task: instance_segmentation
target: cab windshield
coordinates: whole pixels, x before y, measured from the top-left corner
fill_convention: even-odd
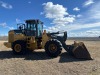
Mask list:
[[[26,23],[27,35],[32,36],[32,35],[38,37],[42,37],[43,27],[43,23],[42,22],[38,22],[30,21],[32,22],[28,21]]]
[[[30,23],[28,23],[27,28],[27,30],[36,30],[36,24]]]

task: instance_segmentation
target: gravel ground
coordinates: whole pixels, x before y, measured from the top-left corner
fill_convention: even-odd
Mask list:
[[[45,50],[37,50],[31,53],[29,53],[26,55],[16,55],[12,54],[12,50],[3,46],[3,42],[5,41],[0,41],[0,75],[100,75],[100,41],[83,41],[87,47],[90,53],[92,58],[94,59],[92,60],[87,60],[77,59],[67,54],[68,53],[64,50],[63,50],[61,55],[56,58],[51,58],[46,55],[44,51]],[[73,40],[69,40],[68,39],[67,44],[72,44],[73,42]]]

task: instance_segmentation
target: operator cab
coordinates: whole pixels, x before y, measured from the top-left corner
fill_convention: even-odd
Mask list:
[[[39,20],[26,20],[26,25],[27,33],[30,37],[30,35],[38,37],[41,37],[42,36],[43,28],[43,22],[42,22]]]
[[[19,24],[17,25],[19,30],[21,30],[23,33],[24,34],[27,36],[31,36],[42,37],[43,29],[43,22],[39,21],[41,20],[36,20],[32,19],[34,20],[28,20],[24,21],[27,23],[25,24]]]

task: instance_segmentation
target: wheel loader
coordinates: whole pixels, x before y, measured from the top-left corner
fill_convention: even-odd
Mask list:
[[[59,32],[50,32],[52,33],[48,32],[48,34],[45,29],[43,32],[43,22],[39,20],[35,19],[28,19],[30,20],[25,20],[25,24],[22,23],[18,24],[17,25],[17,29],[13,30],[10,30],[8,33],[8,42],[4,42],[4,45],[9,48],[12,48],[13,53],[18,55],[22,54],[26,54],[28,50],[32,50],[30,51],[41,49],[45,49],[46,54],[51,57],[56,57],[60,55],[63,48],[71,55],[77,58],[87,59],[91,59],[90,53],[88,51],[83,42],[79,42],[79,43],[74,42],[74,44],[70,45],[66,45],[67,35],[67,31],[63,32],[57,31]],[[59,35],[59,34],[63,34],[64,35]]]

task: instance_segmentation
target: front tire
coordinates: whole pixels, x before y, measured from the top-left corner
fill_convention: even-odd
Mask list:
[[[62,48],[62,44],[60,43],[61,42],[56,39],[52,39],[48,41],[47,41],[45,45],[45,51],[47,54],[48,55],[51,57],[56,57],[61,54]]]
[[[26,42],[22,40],[18,40],[14,42],[13,43],[12,45],[13,53],[18,55],[22,54],[26,54]]]

